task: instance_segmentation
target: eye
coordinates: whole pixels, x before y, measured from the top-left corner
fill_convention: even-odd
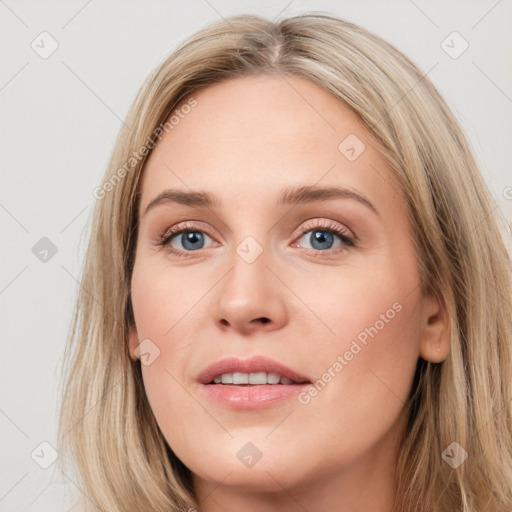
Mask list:
[[[159,236],[156,242],[158,245],[166,247],[169,252],[180,257],[184,257],[188,256],[186,253],[194,252],[200,249],[204,249],[208,239],[213,242],[213,240],[209,235],[192,223],[183,223],[166,230],[163,234]]]
[[[302,228],[302,235],[299,240],[305,240],[306,248],[301,244],[308,252],[321,252],[338,253],[344,251],[348,247],[355,247],[355,239],[348,230],[330,221],[315,221],[313,226],[307,225]],[[297,244],[292,244],[292,246],[297,246]],[[306,247],[309,243],[310,247]]]

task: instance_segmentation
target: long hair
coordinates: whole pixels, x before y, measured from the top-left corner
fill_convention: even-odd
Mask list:
[[[65,358],[65,379],[59,428],[60,451],[74,462],[87,503],[110,512],[124,512],[128,510],[185,511],[196,506],[189,472],[168,446],[156,422],[145,393],[139,361],[131,361],[128,348],[129,327],[135,323],[129,294],[136,239],[140,179],[147,157],[164,130],[169,131],[185,105],[194,106],[193,92],[220,81],[251,74],[270,74],[283,77],[297,76],[309,79],[343,103],[362,120],[380,152],[392,166],[394,184],[406,200],[423,292],[440,298],[450,318],[450,354],[445,361],[435,364],[419,359],[409,399],[408,424],[399,454],[397,508],[419,512],[495,512],[512,509],[512,313],[511,254],[505,243],[508,228],[483,179],[461,127],[428,77],[394,46],[359,26],[324,13],[309,13],[273,22],[254,15],[235,16],[207,26],[181,45],[145,81],[135,99],[120,132],[101,186],[94,191],[97,201]],[[456,442],[469,456],[456,468],[445,460]]]

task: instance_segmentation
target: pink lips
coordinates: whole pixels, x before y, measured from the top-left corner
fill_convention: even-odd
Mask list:
[[[262,356],[256,356],[245,360],[234,357],[223,359],[209,366],[198,375],[197,380],[201,384],[201,389],[208,399],[220,405],[233,409],[258,409],[272,406],[280,402],[297,396],[307,386],[312,383],[308,378],[277,362]],[[289,385],[284,384],[244,385],[215,384],[211,382],[215,377],[222,374],[235,372],[248,373],[264,372],[276,373],[292,380],[296,383]]]

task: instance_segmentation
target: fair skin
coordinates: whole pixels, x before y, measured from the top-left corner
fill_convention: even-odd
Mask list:
[[[405,405],[419,356],[436,363],[448,357],[448,329],[445,311],[436,299],[422,295],[406,205],[387,162],[373,146],[368,131],[354,114],[318,86],[302,78],[259,75],[229,80],[194,93],[198,104],[153,149],[142,176],[139,227],[131,289],[135,321],[130,337],[130,354],[135,361],[137,344],[149,338],[161,352],[150,365],[142,365],[145,390],[158,423],[173,452],[191,471],[200,512],[241,511],[367,511],[392,512],[396,482],[393,475],[406,416]],[[226,356],[264,355],[276,360],[317,382],[364,329],[372,327],[395,303],[402,307],[361,349],[309,403],[303,405],[295,397],[258,410],[234,410],[207,400],[195,378],[206,366]],[[331,198],[291,205],[276,205],[284,188],[307,186],[347,188],[365,197],[379,213],[353,198]],[[145,213],[147,205],[165,189],[210,192],[223,204],[209,208],[162,202]],[[188,233],[196,233],[193,249],[182,234],[173,237],[171,247],[186,254],[181,258],[153,242],[159,235],[186,221]],[[357,159],[350,161],[337,147],[351,133],[367,146]],[[253,237],[264,251],[250,264],[235,249],[247,236]],[[252,468],[242,464],[236,453],[250,441],[263,455]],[[358,238],[355,247],[325,230],[326,223]],[[315,244],[314,233],[325,241]]]

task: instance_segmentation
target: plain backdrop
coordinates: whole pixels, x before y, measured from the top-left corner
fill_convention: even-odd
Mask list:
[[[61,363],[82,265],[94,201],[92,190],[99,184],[120,126],[135,95],[145,78],[179,43],[206,24],[234,14],[253,13],[271,18],[289,16],[312,10],[332,13],[364,26],[393,43],[426,72],[460,120],[495,199],[509,223],[512,219],[512,48],[512,5],[509,0],[449,1],[444,0],[342,1],[257,0],[124,1],[72,0],[63,2],[0,1],[1,73],[0,77],[1,175],[0,198],[1,249],[0,298],[1,303],[0,508],[3,512],[37,511],[62,512],[70,508],[63,487],[80,492],[68,475],[57,474],[55,463],[44,469],[41,465],[51,461],[51,446],[55,446]],[[45,59],[40,53],[52,50],[52,44],[59,47]],[[457,58],[452,58],[468,44],[468,48]],[[447,54],[446,39],[452,50]]]

